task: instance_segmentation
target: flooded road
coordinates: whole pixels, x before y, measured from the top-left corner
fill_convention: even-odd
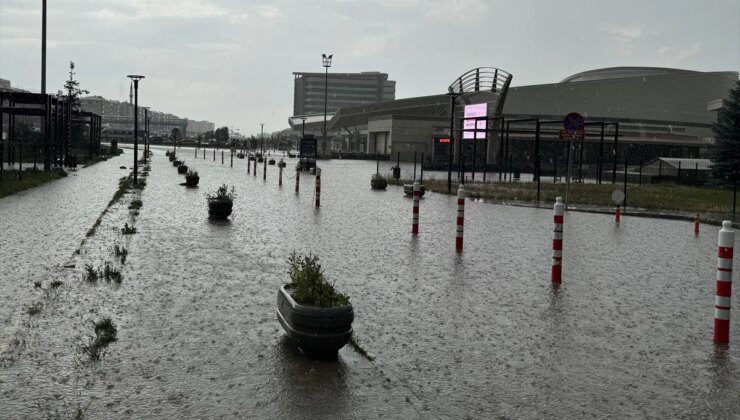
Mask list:
[[[712,337],[717,228],[705,225],[697,238],[689,222],[624,217],[618,228],[610,216],[575,212],[566,214],[563,286],[556,290],[549,284],[553,210],[494,205],[467,200],[464,253],[454,254],[456,199],[428,192],[421,202],[420,236],[411,238],[411,203],[398,186],[372,192],[368,184],[376,162],[332,160],[322,162],[321,209],[313,208],[314,176],[302,173],[300,194],[294,194],[293,164],[290,160],[279,189],[276,166],[268,166],[267,180],[246,173],[246,161],[194,158],[192,148],[178,153],[201,177],[199,188],[187,189],[161,149],[155,148],[151,171],[140,197],[144,205],[135,219],[126,208],[132,196],[113,206],[77,256],[71,255],[116,189],[120,162],[114,159],[80,171],[78,175],[0,201],[2,349],[15,355],[0,367],[0,417],[29,417],[82,410],[88,418],[171,417],[343,418],[640,417],[729,417],[740,414],[740,326],[735,316],[729,348],[714,347]],[[306,359],[286,338],[275,316],[277,288],[288,280],[286,259],[292,251],[319,254],[329,280],[350,296],[355,310],[355,339],[373,360],[346,346],[335,362]],[[108,249],[117,243],[128,248],[121,286],[81,282],[83,264],[113,260]],[[87,361],[79,350],[94,320],[109,315],[118,326],[118,337],[100,362]],[[238,196],[229,222],[209,222],[205,197],[223,183],[235,186]],[[59,292],[48,298],[32,284],[53,279],[65,281]],[[22,308],[35,299],[45,303],[41,314],[30,316]],[[49,206],[48,196],[68,197],[80,197],[66,206]],[[125,223],[135,223],[138,233],[123,238],[118,229]],[[20,334],[24,343],[9,343]],[[76,268],[63,268],[70,258]],[[87,180],[83,189],[74,180]]]

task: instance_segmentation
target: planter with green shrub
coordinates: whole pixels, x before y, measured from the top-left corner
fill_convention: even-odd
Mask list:
[[[207,194],[207,199],[209,210],[209,215],[212,219],[221,220],[226,219],[232,213],[233,205],[233,201],[236,197],[235,188],[232,186],[230,190],[227,185],[223,184],[217,191],[215,195]]]
[[[186,175],[186,186],[190,187],[194,187],[198,185],[199,181],[199,175],[197,171],[189,170]]]
[[[371,181],[371,188],[375,190],[385,190],[387,187],[387,181],[385,177],[377,173],[372,176]]]
[[[312,355],[329,356],[335,355],[352,337],[353,308],[347,296],[337,291],[332,283],[327,282],[317,256],[296,255],[294,252],[288,260],[290,267],[288,272],[291,282],[281,287],[278,292],[277,301],[277,317],[289,337],[305,352]]]

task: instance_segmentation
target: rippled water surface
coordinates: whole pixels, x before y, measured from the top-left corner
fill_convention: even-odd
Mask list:
[[[428,192],[421,202],[420,236],[410,236],[411,203],[398,186],[371,192],[368,183],[376,162],[332,160],[322,162],[322,208],[313,207],[314,176],[302,173],[300,194],[294,194],[293,163],[288,164],[282,189],[278,187],[276,166],[268,166],[267,180],[246,173],[246,160],[195,159],[191,148],[178,152],[201,175],[200,187],[187,190],[162,150],[156,148],[139,215],[133,219],[139,233],[123,238],[118,229],[132,217],[126,207],[135,194],[110,208],[94,236],[79,244],[113,194],[130,154],[87,168],[70,177],[0,200],[0,346],[6,358],[0,368],[0,417],[30,417],[83,410],[88,417],[392,417],[407,418],[454,417],[732,417],[740,414],[740,327],[735,316],[731,328],[736,333],[727,349],[711,344],[717,227],[705,225],[697,238],[689,222],[624,217],[618,228],[610,216],[573,212],[566,215],[563,287],[554,290],[549,279],[553,210],[502,206],[467,200],[464,254],[454,254],[456,199]],[[318,253],[330,280],[349,295],[355,308],[355,338],[374,361],[346,346],[335,361],[308,360],[287,340],[275,316],[277,288],[287,281],[286,257],[293,251]],[[129,248],[122,285],[82,283],[82,266],[114,260],[108,248],[116,244]],[[79,348],[91,331],[93,321],[109,315],[118,326],[118,338],[99,363],[87,360]],[[238,196],[229,222],[209,222],[204,195],[224,183],[235,186]],[[33,287],[34,281],[56,280],[65,282],[54,294]],[[36,301],[44,305],[39,315],[28,315],[23,309]]]

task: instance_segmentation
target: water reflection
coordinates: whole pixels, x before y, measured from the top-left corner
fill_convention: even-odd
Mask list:
[[[309,357],[302,352],[287,336],[283,334],[274,347],[274,355],[276,379],[279,385],[280,403],[281,414],[291,418],[303,418],[310,412],[312,417],[343,418],[351,417],[354,411],[351,394],[348,389],[348,368],[343,358],[344,349],[336,358],[321,360]]]

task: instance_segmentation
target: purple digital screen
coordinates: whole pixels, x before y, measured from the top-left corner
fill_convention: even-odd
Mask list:
[[[464,118],[487,117],[487,103],[482,103],[480,104],[472,104],[464,106]],[[487,137],[485,132],[463,131],[463,139],[484,139]],[[464,120],[463,126],[464,130],[474,130],[476,127],[476,120]],[[486,120],[477,120],[477,128],[481,130],[486,130]]]

